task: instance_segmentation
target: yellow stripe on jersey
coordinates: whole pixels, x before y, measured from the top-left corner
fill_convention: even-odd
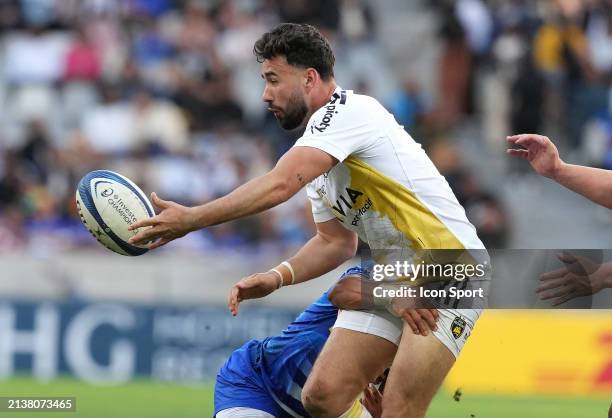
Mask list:
[[[351,170],[351,188],[363,192],[359,200],[370,198],[375,203],[370,210],[377,212],[380,217],[387,217],[394,227],[404,235],[408,241],[409,247],[414,250],[427,249],[466,249],[455,235],[419,199],[416,194],[398,182],[362,161],[352,156],[342,162]]]

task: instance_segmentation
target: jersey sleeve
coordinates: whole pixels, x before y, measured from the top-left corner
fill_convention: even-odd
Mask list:
[[[326,204],[324,200],[319,194],[316,190],[316,186],[311,181],[306,187],[308,197],[311,203],[313,218],[315,223],[322,223],[330,220],[336,218],[332,212]]]
[[[297,140],[294,146],[314,147],[328,153],[342,163],[349,155],[354,154],[370,146],[370,142],[376,138],[374,126],[364,110],[356,104],[342,104],[342,100],[336,100],[316,111],[310,119],[303,136]],[[356,99],[352,96],[348,101]]]

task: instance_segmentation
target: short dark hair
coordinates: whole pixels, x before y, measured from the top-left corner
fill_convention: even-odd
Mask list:
[[[285,56],[289,65],[305,68],[314,68],[319,73],[321,78],[326,81],[334,76],[334,70],[335,58],[332,50],[326,38],[313,26],[307,24],[281,23],[269,32],[264,33],[255,43],[253,51],[259,62],[279,56]]]

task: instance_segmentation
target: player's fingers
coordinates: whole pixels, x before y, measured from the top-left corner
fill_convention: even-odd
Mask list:
[[[157,225],[159,221],[158,217],[154,215],[154,217],[139,221],[128,226],[128,230],[130,231],[144,227],[153,226]]]
[[[233,286],[230,292],[229,300],[228,305],[233,316],[235,316],[238,314],[239,306],[239,289],[237,285],[236,285],[234,286]]]
[[[166,238],[162,238],[153,243],[148,246],[149,250],[153,250],[167,244],[168,243],[173,240]]]
[[[418,328],[419,332],[420,335],[427,336],[429,331],[429,329],[425,321],[420,314],[416,311],[411,311],[411,315],[414,321]]]
[[[162,209],[162,210],[167,208],[168,207],[169,207],[171,202],[160,199],[155,192],[151,192],[151,200],[154,205],[158,208]]]
[[[565,253],[559,254],[558,253],[557,258],[562,262],[566,264],[570,264],[578,261],[577,258],[569,253],[563,252]]]
[[[514,143],[519,139],[520,135],[515,135],[511,136],[507,136],[506,138],[507,142],[512,143]]]
[[[507,152],[507,154],[518,157],[527,159],[529,155],[529,153],[527,150],[521,149],[509,149],[505,152]]]
[[[162,237],[163,233],[159,227],[155,226],[140,232],[134,236],[130,238],[128,242],[135,245],[140,245],[148,243],[148,242],[156,240]]]
[[[565,285],[566,286],[558,287],[558,288],[543,292],[540,295],[540,300],[547,300],[562,297],[572,292],[573,288],[569,286]]]
[[[544,273],[540,275],[540,281],[545,281],[559,278],[564,276],[570,271],[565,267],[564,267],[553,271]]]
[[[539,285],[537,289],[536,288],[536,293],[540,293],[548,290],[557,288],[565,285],[568,279],[564,277],[548,280]]]
[[[579,295],[578,294],[574,292],[571,292],[559,298],[552,302],[552,306],[558,306],[564,303],[577,297]]]
[[[410,310],[404,310],[401,315],[403,319],[406,323],[412,330],[414,334],[419,335],[420,333],[419,329],[417,325],[410,314]]]
[[[515,135],[507,136],[506,139],[509,143],[515,144],[519,141],[523,139],[527,139],[531,138],[532,139],[539,135],[529,134],[519,134]]]
[[[531,134],[527,134],[516,140],[515,144],[527,147],[535,145],[540,147],[547,148],[551,148],[551,146],[555,147],[550,140],[550,139],[544,136],[540,135]]]
[[[421,309],[420,308],[419,313],[421,317],[425,322],[430,330],[436,331],[437,329],[436,319],[431,313],[429,309]]]
[[[439,318],[439,313],[437,309],[428,309],[429,311],[434,317],[436,321],[437,322]]]

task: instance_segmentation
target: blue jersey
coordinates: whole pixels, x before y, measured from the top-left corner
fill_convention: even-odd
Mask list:
[[[261,340],[251,340],[234,352],[219,372],[215,389],[215,414],[221,410],[233,407],[247,407],[265,411],[276,417],[309,417],[301,403],[301,391],[317,357],[329,336],[330,331],[337,317],[337,308],[328,300],[327,292],[304,310],[289,326],[278,335]],[[342,275],[363,274],[362,268],[352,268]]]

